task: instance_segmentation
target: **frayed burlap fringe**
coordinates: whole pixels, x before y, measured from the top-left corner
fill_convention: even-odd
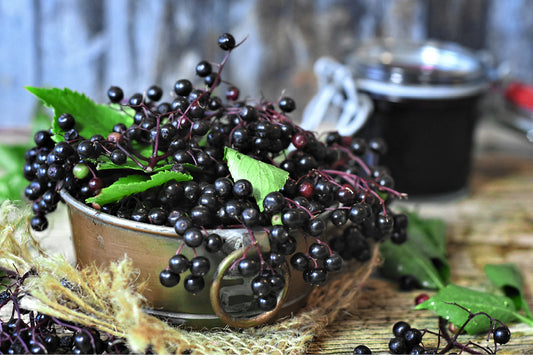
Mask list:
[[[301,312],[273,324],[244,330],[218,329],[195,331],[172,326],[142,311],[144,300],[141,294],[144,285],[136,280],[138,275],[128,259],[117,261],[105,269],[87,267],[80,270],[72,266],[62,256],[47,256],[30,233],[28,227],[29,211],[5,202],[0,209],[0,266],[21,273],[34,269],[37,276],[29,277],[24,285],[31,296],[29,304],[36,311],[96,329],[126,339],[131,350],[136,353],[151,349],[159,354],[190,352],[194,354],[242,354],[246,353],[291,354],[303,354],[314,338],[324,334],[328,324],[342,316],[343,312],[351,309],[364,284],[379,261],[379,254],[376,247],[370,262],[354,271],[348,272],[330,281],[326,287],[316,289],[311,293],[306,307]]]

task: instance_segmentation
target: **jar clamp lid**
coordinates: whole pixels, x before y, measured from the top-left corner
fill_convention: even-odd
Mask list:
[[[418,42],[393,40],[389,38],[372,40],[361,45],[347,60],[348,64],[352,69],[357,80],[357,85],[359,89],[375,94],[400,99],[450,99],[475,95],[485,91],[488,85],[487,70],[483,62],[475,53],[454,43],[431,41]]]

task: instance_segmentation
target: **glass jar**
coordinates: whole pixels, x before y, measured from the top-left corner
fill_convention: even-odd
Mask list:
[[[487,70],[476,54],[456,44],[433,41],[411,42],[382,39],[364,43],[346,60],[353,73],[359,90],[371,96],[374,106],[373,113],[364,128],[357,133],[368,138],[379,137],[385,139],[389,149],[380,162],[389,168],[396,183],[395,189],[415,197],[433,197],[451,194],[460,194],[467,191],[470,172],[474,130],[479,116],[478,104],[488,87]]]

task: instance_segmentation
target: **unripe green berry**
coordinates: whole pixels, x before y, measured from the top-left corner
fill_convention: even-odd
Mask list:
[[[272,225],[282,225],[281,218],[281,213],[276,213],[278,214],[274,214],[271,218],[271,221]]]
[[[77,163],[73,168],[73,175],[78,179],[83,179],[87,177],[89,173],[89,169],[87,165],[83,163]]]

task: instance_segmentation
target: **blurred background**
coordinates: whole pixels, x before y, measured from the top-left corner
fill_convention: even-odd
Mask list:
[[[0,127],[24,127],[29,125],[37,102],[23,87],[27,85],[65,87],[85,93],[96,101],[106,102],[106,89],[112,85],[120,85],[128,96],[153,84],[161,85],[168,95],[176,79],[185,78],[194,79],[194,67],[201,58],[218,62],[224,57],[215,42],[222,32],[232,32],[238,41],[248,36],[244,44],[233,53],[223,77],[240,87],[242,95],[256,98],[260,96],[275,100],[284,92],[296,99],[298,106],[294,119],[298,120],[305,106],[317,90],[312,64],[320,57],[329,55],[342,62],[362,41],[378,36],[415,39],[436,39],[455,42],[490,55],[501,75],[533,83],[533,1],[525,0],[331,0],[296,1],[274,0],[265,1],[149,0],[46,0],[0,0],[0,104],[3,110],[0,120]]]

